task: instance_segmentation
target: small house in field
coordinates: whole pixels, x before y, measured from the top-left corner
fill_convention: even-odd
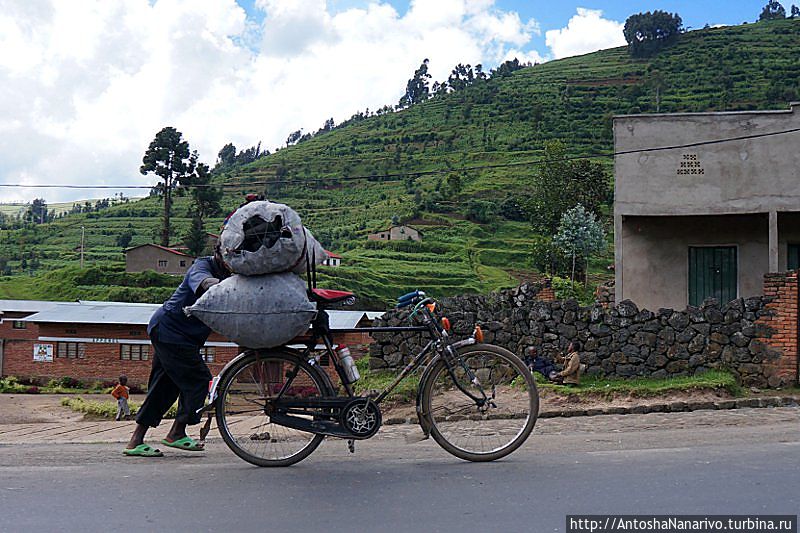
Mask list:
[[[153,270],[160,273],[183,275],[193,263],[195,258],[181,251],[175,249],[153,244],[146,244],[133,247],[125,250],[126,264],[126,272],[142,272],[146,270]]]
[[[326,259],[321,264],[325,266],[337,267],[341,265],[342,256],[329,251],[325,250],[326,255]]]
[[[422,241],[422,232],[408,225],[394,225],[386,230],[367,235],[367,240],[385,241],[396,240],[405,240]]]

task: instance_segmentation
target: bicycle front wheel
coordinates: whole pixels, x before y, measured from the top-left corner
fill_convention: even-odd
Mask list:
[[[436,360],[422,385],[422,404],[423,414],[436,442],[451,454],[468,461],[490,461],[506,456],[522,445],[533,430],[538,414],[538,394],[535,383],[529,371],[521,360],[509,351],[494,345],[474,345],[460,349],[451,373],[442,357]],[[471,371],[480,384],[471,383],[464,365]],[[481,399],[486,395],[486,402],[478,402],[463,391]]]
[[[234,453],[246,461],[259,466],[288,466],[305,458],[317,448],[325,437],[271,423],[269,413],[280,391],[285,390],[281,397],[286,400],[333,396],[333,391],[318,369],[293,355],[276,350],[263,352],[253,351],[224,373],[219,385],[216,414],[217,424],[224,441]],[[290,378],[296,368],[298,374]]]

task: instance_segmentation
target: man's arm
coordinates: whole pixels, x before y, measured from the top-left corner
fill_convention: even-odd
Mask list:
[[[208,277],[203,279],[198,288],[196,292],[198,297],[203,295],[207,291],[214,285],[220,283],[220,279],[213,277]]]
[[[565,367],[563,371],[559,373],[560,376],[565,377],[574,373],[578,370],[580,363],[579,357],[577,353],[572,353],[569,357]]]

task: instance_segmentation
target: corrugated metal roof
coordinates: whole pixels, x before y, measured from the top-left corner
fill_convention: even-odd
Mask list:
[[[33,302],[41,304],[50,304],[37,313],[27,317],[23,320],[38,323],[111,324],[136,325],[146,325],[154,311],[159,308],[161,304],[85,301],[76,302]],[[359,311],[347,311],[329,310],[331,329],[347,329],[356,327],[365,316],[371,320],[382,313]]]
[[[64,304],[55,306],[25,318],[25,321],[40,323],[102,324],[146,325],[154,311],[159,308],[159,304],[124,303],[118,302],[80,302],[76,304]]]
[[[61,302],[49,301],[27,300],[0,300],[0,312],[24,312],[37,313],[53,307],[57,305],[78,305],[74,302]]]

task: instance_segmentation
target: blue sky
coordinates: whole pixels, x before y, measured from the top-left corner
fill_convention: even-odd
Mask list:
[[[735,25],[756,20],[767,0],[667,0],[653,1],[631,0],[627,1],[567,0],[495,0],[494,5],[498,10],[517,12],[523,21],[533,19],[538,22],[542,34],[532,36],[530,46],[543,54],[548,50],[545,41],[545,32],[565,27],[580,7],[595,10],[602,10],[604,18],[624,22],[628,16],[635,13],[658,10],[680,14],[685,28],[698,29],[706,25]],[[369,4],[371,0],[327,0],[331,12],[343,11],[349,8],[362,8]],[[264,17],[264,13],[254,7],[255,0],[236,0],[254,20],[260,23]],[[382,3],[391,4],[401,16],[408,11],[410,0],[378,0]],[[788,14],[791,2],[782,2]],[[800,0],[795,1],[800,6]]]

